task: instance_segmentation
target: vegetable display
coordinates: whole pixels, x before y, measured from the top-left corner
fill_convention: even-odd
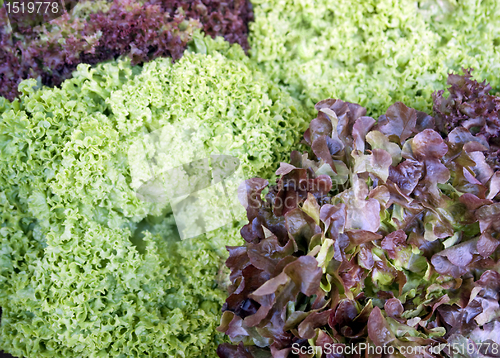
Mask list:
[[[169,57],[177,61],[182,55],[195,30],[201,28],[212,37],[223,36],[228,42],[240,44],[244,49],[248,49],[247,37],[248,29],[247,24],[253,17],[250,4],[247,0],[222,2],[207,0],[186,1],[170,0],[151,1],[131,0],[97,1],[81,1],[72,11],[46,24],[34,28],[24,27],[12,32],[4,25],[8,21],[4,7],[0,11],[0,62],[0,95],[12,100],[18,95],[17,86],[22,79],[36,78],[45,86],[59,86],[63,80],[69,78],[79,63],[95,64],[124,55],[129,56],[134,64],[146,62],[158,57]]]
[[[319,358],[500,358],[500,51],[500,2],[495,0],[227,0],[64,0],[67,13],[38,26],[22,26],[0,1],[0,349],[22,358],[42,357]],[[362,347],[384,347],[386,353],[346,353]]]
[[[212,357],[221,338],[215,330],[224,295],[217,277],[222,262],[217,250],[230,240],[231,231],[214,232],[189,240],[179,240],[175,223],[166,203],[152,203],[138,199],[132,171],[144,164],[128,154],[132,144],[157,128],[165,128],[162,139],[179,145],[170,147],[169,154],[161,163],[177,160],[187,163],[198,155],[225,153],[237,157],[250,176],[269,175],[304,129],[300,106],[257,71],[245,65],[248,60],[239,46],[231,46],[225,41],[197,36],[194,48],[206,53],[188,53],[173,65],[169,59],[156,59],[142,66],[131,66],[129,60],[95,66],[80,65],[73,78],[64,82],[61,88],[34,90],[35,80],[21,83],[22,97],[14,102],[1,100],[0,145],[0,305],[3,309],[0,330],[0,348],[19,357]],[[190,140],[172,134],[192,129]],[[196,141],[204,145],[200,148],[189,146]],[[270,150],[281,143],[282,151]],[[232,102],[225,100],[231,92]]]
[[[432,117],[396,101],[376,123],[360,105],[328,98],[316,105],[317,115],[303,136],[314,154],[291,152],[290,163],[282,163],[276,173],[279,177],[273,186],[261,178],[249,179],[242,184],[240,199],[247,211],[248,224],[240,230],[246,245],[228,247],[229,255],[226,263],[231,272],[231,283],[219,330],[226,333],[235,344],[224,343],[218,347],[219,357],[314,357],[318,346],[328,353],[316,357],[344,357],[342,347],[390,346],[394,357],[451,357],[450,347],[472,345],[480,356],[497,357],[500,342],[499,325],[500,276],[498,272],[500,228],[499,177],[486,162],[484,151],[488,149],[481,137],[475,137],[463,126],[454,127],[443,139]],[[451,84],[470,82],[468,72],[465,77],[450,76]],[[476,89],[485,95],[482,87],[468,87],[473,93]],[[485,348],[496,343],[496,353]],[[436,98],[438,106],[442,98],[440,93]],[[461,106],[455,98],[454,106]]]

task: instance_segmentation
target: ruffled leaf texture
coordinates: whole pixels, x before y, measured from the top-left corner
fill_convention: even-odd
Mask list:
[[[440,135],[434,118],[396,101],[376,122],[361,105],[328,98],[316,104],[317,117],[312,120],[303,138],[313,152],[292,151],[289,162],[280,164],[275,184],[258,177],[247,180],[241,185],[239,199],[246,209],[248,222],[241,230],[245,245],[228,247],[229,257],[226,262],[231,280],[219,330],[229,336],[232,342],[221,344],[217,351],[221,358],[240,357],[348,357],[342,354],[330,354],[333,346],[358,345],[391,346],[395,353],[389,357],[453,357],[453,343],[475,348],[474,357],[494,357],[500,341],[500,276],[498,272],[500,261],[500,203],[494,198],[498,191],[497,176],[485,161],[485,147],[464,127],[456,127],[444,138]],[[324,348],[323,354],[313,355],[302,352],[317,352],[317,347]],[[381,358],[376,354],[364,353],[360,356]]]
[[[429,113],[432,108],[432,92],[444,88],[449,71],[459,72],[462,67],[477,69],[475,75],[482,80],[487,80],[495,90],[500,88],[500,55],[497,49],[500,42],[500,3],[495,0],[480,1],[422,0],[376,0],[343,0],[333,2],[329,0],[253,0],[255,21],[250,24],[250,54],[253,60],[278,83],[306,105],[310,112],[311,117],[315,116],[314,104],[325,98],[338,98],[364,106],[370,115],[379,117],[393,103],[400,101],[411,107]]]
[[[491,94],[492,86],[484,81],[480,83],[476,80],[472,80],[472,69],[463,69],[464,74],[460,75],[452,74],[448,76],[447,84],[449,85],[447,97],[442,96],[445,91],[441,90],[433,95],[434,104],[433,108],[439,129],[444,133],[448,133],[453,129],[460,126],[465,128],[471,132],[477,139],[480,142],[488,147],[486,154],[486,160],[491,167],[495,170],[500,169],[500,97]]]
[[[250,2],[246,0],[223,1],[201,0],[189,1],[167,0],[117,0],[111,1],[100,0],[96,1],[80,1],[73,10],[37,28],[9,26],[4,7],[0,11],[0,95],[12,100],[19,94],[18,85],[22,80],[29,78],[37,79],[41,84],[49,86],[59,86],[63,80],[69,78],[79,63],[94,64],[122,56],[129,56],[134,64],[146,62],[158,57],[169,57],[176,61],[180,58],[197,29],[202,29],[206,35],[214,37],[221,36],[231,43],[237,43],[247,50],[248,22],[254,18]]]
[[[272,169],[299,140],[294,134],[304,131],[303,112],[294,100],[259,73],[245,64],[246,56],[239,46],[231,46],[224,40],[198,37],[197,42],[207,54],[189,53],[174,64],[168,59],[157,59],[141,66],[132,66],[128,60],[90,66],[80,64],[73,78],[62,83],[61,88],[33,90],[37,83],[31,79],[20,83],[21,97],[12,102],[0,99],[0,305],[3,309],[0,330],[0,349],[20,357],[215,357],[217,344],[224,340],[215,330],[224,297],[223,260],[224,244],[240,242],[231,226],[188,240],[179,241],[173,217],[165,205],[138,200],[131,173],[145,164],[126,156],[133,142],[160,128],[170,129],[161,132],[161,142],[183,141],[172,136],[186,128],[198,128],[192,139],[204,144],[202,155],[223,152],[237,157],[249,175],[270,175]],[[197,154],[185,144],[170,147],[170,157],[188,161]]]

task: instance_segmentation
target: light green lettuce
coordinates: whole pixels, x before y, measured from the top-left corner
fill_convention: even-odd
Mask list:
[[[448,72],[471,66],[475,69],[474,75],[479,79],[489,81],[493,88],[500,89],[500,29],[497,25],[500,21],[500,2],[493,0],[478,1],[432,0],[415,1],[409,0],[342,0],[338,1],[320,0],[253,0],[256,21],[250,24],[251,58],[278,83],[306,104],[311,116],[315,115],[313,104],[325,98],[336,98],[360,104],[368,109],[368,115],[377,116],[397,100],[419,110],[429,111],[432,104],[431,93],[445,87]]]
[[[117,61],[96,66],[80,65],[73,78],[64,82],[60,88],[35,90],[36,81],[30,80],[21,83],[22,98],[11,103],[0,98],[0,306],[3,310],[0,332],[0,349],[21,357],[216,357],[215,351],[222,338],[215,330],[224,296],[224,277],[219,271],[223,264],[224,246],[238,243],[239,223],[187,240],[180,241],[168,204],[142,201],[137,196],[132,172],[141,166],[128,151],[149,133],[165,127],[173,130],[160,132],[160,139],[168,142],[184,128],[197,128],[197,143],[203,144],[194,151],[187,141],[171,148],[165,162],[185,162],[210,153],[224,153],[237,157],[248,176],[269,175],[297,140],[304,127],[301,105],[254,68],[238,46],[230,47],[225,41],[197,38],[190,52],[173,65],[169,59],[157,59],[141,67],[132,67],[128,61]]]

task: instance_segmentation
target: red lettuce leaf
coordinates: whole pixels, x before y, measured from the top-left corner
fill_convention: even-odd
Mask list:
[[[246,204],[248,223],[241,232],[246,241],[242,248],[230,247],[231,286],[220,329],[235,342],[242,341],[259,346],[273,357],[296,357],[293,347],[309,348],[330,346],[343,347],[364,344],[393,347],[396,351],[389,357],[449,357],[449,350],[439,350],[439,344],[471,343],[474,336],[482,342],[497,342],[499,336],[492,331],[500,320],[500,207],[497,198],[500,186],[500,176],[489,166],[483,153],[488,149],[486,139],[475,136],[464,127],[453,129],[445,139],[436,130],[434,118],[398,103],[390,107],[377,125],[359,105],[328,98],[317,105],[318,114],[303,137],[315,155],[310,159],[307,153],[291,152],[290,164],[282,163],[276,173],[278,177],[263,199],[262,192],[269,184],[263,179],[251,179],[242,184],[240,198]],[[422,354],[403,354],[405,347],[426,349]],[[326,353],[322,357],[338,357],[343,356]],[[298,357],[311,357],[309,352]]]

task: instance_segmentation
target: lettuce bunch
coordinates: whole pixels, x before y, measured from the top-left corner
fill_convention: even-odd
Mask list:
[[[132,174],[145,164],[129,153],[134,143],[161,129],[161,142],[177,142],[160,162],[189,161],[198,156],[220,153],[236,156],[249,175],[270,175],[272,167],[285,158],[285,151],[298,141],[296,134],[304,130],[303,111],[291,97],[251,67],[241,47],[197,35],[190,51],[174,64],[168,59],[157,59],[143,65],[132,66],[128,59],[94,66],[80,65],[72,78],[62,83],[60,88],[35,89],[36,81],[32,79],[20,83],[21,97],[11,102],[0,97],[0,283],[0,305],[3,309],[0,330],[0,349],[20,357],[214,357],[217,344],[223,340],[215,330],[224,296],[224,280],[221,274],[220,241],[238,243],[229,230],[216,232],[180,242],[173,217],[167,204],[141,201],[136,194],[138,184]],[[190,148],[192,142],[200,143],[200,147]]]
[[[419,110],[430,112],[432,104],[432,93],[445,85],[447,74],[451,71],[458,72],[463,66],[476,68],[476,76],[490,82],[493,88],[500,88],[500,55],[497,48],[500,43],[500,2],[493,0],[478,1],[432,0],[354,0],[342,0],[333,2],[328,0],[253,0],[255,20],[250,26],[250,56],[266,73],[307,106],[311,116],[315,115],[314,104],[325,98],[340,98],[366,107],[369,114],[379,116],[394,102],[400,101]]]
[[[221,2],[208,0],[185,1],[171,0],[151,1],[131,0],[97,1],[83,1],[70,11],[51,21],[40,26],[8,26],[8,19],[4,8],[0,9],[0,81],[0,95],[12,100],[18,95],[17,86],[23,79],[34,78],[43,84],[49,86],[57,86],[71,75],[79,63],[95,64],[124,55],[129,56],[134,64],[146,62],[158,57],[171,57],[174,61],[180,58],[196,30],[202,28],[207,35],[214,37],[222,36],[231,43],[239,43],[244,49],[248,49],[247,37],[248,29],[247,24],[253,17],[250,3],[246,0]]]
[[[486,161],[484,139],[475,136],[463,126],[452,128],[443,138],[433,117],[396,101],[376,122],[361,105],[328,98],[316,104],[317,117],[312,120],[304,136],[310,152],[292,151],[289,163],[280,163],[275,185],[262,178],[249,179],[242,184],[239,197],[247,212],[248,223],[241,230],[245,245],[228,247],[229,257],[226,262],[231,280],[219,330],[229,336],[233,343],[220,344],[218,357],[344,357],[345,347],[390,347],[393,357],[434,357],[463,356],[498,357],[500,338],[500,273],[500,203],[498,174]],[[382,357],[370,352],[367,357]]]
[[[449,94],[446,98],[443,96],[444,90],[439,91],[433,95],[434,104],[433,108],[438,126],[441,132],[446,133],[459,126],[466,128],[488,148],[486,155],[486,159],[490,166],[495,170],[500,169],[500,97],[490,94],[492,87],[484,81],[480,83],[476,80],[472,80],[471,70],[464,69],[464,75],[449,75],[447,83],[452,86],[448,89]]]

